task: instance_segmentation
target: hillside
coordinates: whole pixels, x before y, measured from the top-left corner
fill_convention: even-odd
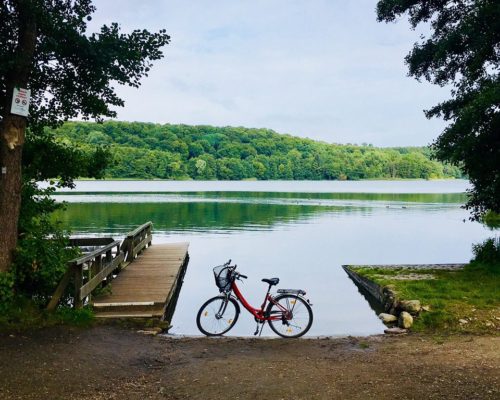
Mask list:
[[[69,122],[53,131],[59,141],[70,141],[83,147],[108,146],[115,160],[105,173],[108,178],[231,180],[251,179],[270,180],[280,179],[289,180],[331,180],[443,178],[460,177],[461,173],[459,169],[430,159],[430,150],[424,147],[380,148],[368,146],[330,144],[278,133],[267,129],[251,129],[236,127],[197,126],[108,121],[102,124],[81,122]]]

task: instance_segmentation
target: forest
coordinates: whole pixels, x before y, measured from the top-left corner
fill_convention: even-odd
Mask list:
[[[72,143],[90,151],[96,147],[102,147],[110,152],[112,160],[105,173],[106,178],[156,179],[235,180],[249,179],[268,180],[340,180],[379,179],[418,179],[461,178],[462,174],[459,168],[433,160],[429,147],[410,147],[378,148],[370,145],[332,144],[277,133],[271,130],[236,127],[197,126],[132,122],[107,121],[102,123],[78,122],[68,122],[60,127],[46,132],[54,135],[59,144]]]

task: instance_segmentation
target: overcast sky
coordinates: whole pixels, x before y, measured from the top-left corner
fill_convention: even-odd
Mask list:
[[[94,0],[98,9],[90,26],[93,30],[104,23],[119,22],[124,32],[137,28],[153,30],[165,28],[173,40],[164,49],[165,58],[157,62],[139,89],[121,88],[117,91],[126,102],[125,107],[118,110],[118,120],[166,123],[200,124],[265,128],[333,143],[369,143],[380,146],[427,145],[435,139],[445,125],[441,120],[427,120],[422,111],[447,97],[447,90],[408,77],[404,57],[418,38],[419,32],[412,31],[405,19],[396,24],[376,23],[375,0],[178,0]]]

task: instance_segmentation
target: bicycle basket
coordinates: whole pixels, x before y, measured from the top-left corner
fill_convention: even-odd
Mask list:
[[[220,291],[221,292],[226,292],[230,290],[232,281],[232,272],[235,267],[233,266],[221,265],[213,268],[215,279],[216,284]]]

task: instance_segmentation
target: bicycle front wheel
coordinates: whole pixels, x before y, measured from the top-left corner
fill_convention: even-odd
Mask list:
[[[268,306],[266,312],[271,319],[268,321],[271,328],[275,333],[284,338],[296,338],[305,334],[311,327],[313,320],[313,314],[310,305],[302,298],[298,296],[289,294],[285,294],[276,297]]]
[[[236,323],[240,312],[239,306],[235,300],[231,297],[227,298],[224,296],[218,296],[208,300],[203,304],[198,312],[196,321],[199,330],[204,334],[208,336],[219,336],[224,334],[230,330]]]

